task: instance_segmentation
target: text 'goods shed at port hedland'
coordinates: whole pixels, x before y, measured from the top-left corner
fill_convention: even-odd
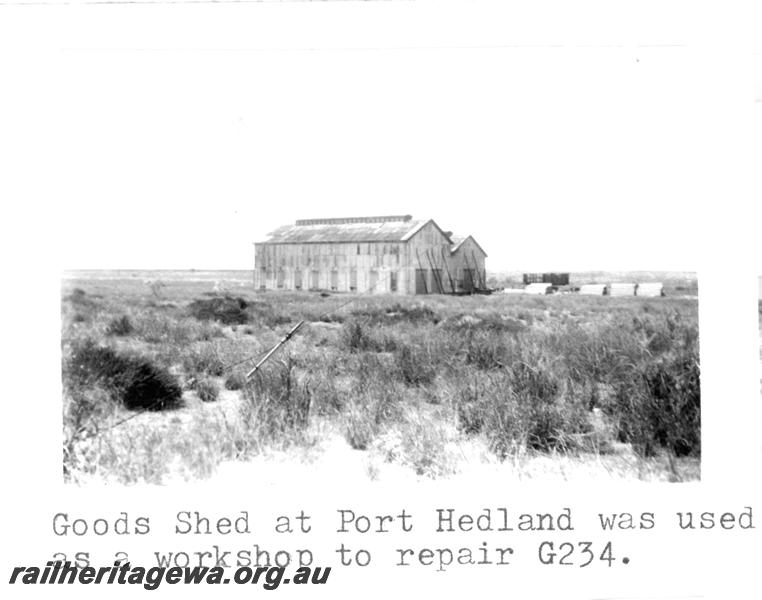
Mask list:
[[[255,244],[255,285],[258,289],[301,290],[326,290],[342,292],[414,294],[443,293],[469,293],[486,288],[485,252],[472,236],[458,237],[442,229],[432,220],[413,220],[410,215],[398,216],[312,219],[297,220],[295,224],[283,226],[270,233],[266,240]]]

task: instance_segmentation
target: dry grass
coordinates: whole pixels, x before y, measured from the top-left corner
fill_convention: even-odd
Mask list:
[[[339,449],[367,476],[378,478],[397,469],[421,478],[465,477],[484,468],[530,479],[544,474],[560,478],[595,470],[615,478],[680,480],[697,478],[700,453],[700,402],[696,300],[687,298],[633,298],[484,296],[466,297],[358,297],[356,302],[325,317],[347,299],[347,295],[257,293],[242,284],[232,293],[213,294],[210,282],[168,281],[155,290],[139,281],[117,280],[108,283],[80,280],[66,284],[62,294],[64,369],[64,473],[77,482],[94,477],[127,483],[210,476],[221,463],[284,453],[293,462],[335,460]],[[96,377],[81,378],[71,362],[88,343],[107,353],[151,365],[177,382],[184,406],[175,410],[138,414],[114,399],[116,393]],[[309,323],[248,385],[243,376],[257,358],[301,318]]]

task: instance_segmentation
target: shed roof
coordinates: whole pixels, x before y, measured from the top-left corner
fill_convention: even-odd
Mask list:
[[[488,255],[481,246],[476,241],[471,235],[465,236],[461,236],[451,235],[450,238],[452,242],[451,253],[456,253],[461,247],[466,240],[470,239],[474,244],[486,257]]]
[[[486,257],[485,252],[472,236],[453,236],[451,232],[444,232],[433,219],[423,220],[413,220],[410,215],[393,215],[391,216],[303,219],[297,220],[294,224],[282,226],[269,233],[266,239],[259,242],[266,244],[348,243],[401,242],[407,242],[429,223],[433,225],[451,245],[451,253],[455,253],[469,238]]]
[[[414,220],[408,215],[402,216],[366,217],[356,217],[329,219],[313,219],[297,220],[295,224],[280,227],[271,232],[261,243],[276,244],[377,242],[405,242],[430,223],[440,232],[446,240],[450,242],[450,236],[445,232],[432,220]]]
[[[375,242],[397,242],[406,240],[428,221],[416,221],[409,218],[401,217],[397,220],[391,220],[387,217],[381,218],[364,218],[300,220],[295,224],[282,226],[271,232],[263,242],[272,244],[285,243],[332,243]]]

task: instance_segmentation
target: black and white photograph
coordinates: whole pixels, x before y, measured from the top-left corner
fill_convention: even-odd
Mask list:
[[[252,45],[237,49],[71,51],[67,56],[62,103],[71,102],[64,135],[90,136],[78,149],[89,174],[78,181],[81,194],[67,206],[64,274],[61,282],[63,411],[63,477],[70,482],[165,483],[190,479],[245,476],[248,469],[264,478],[290,478],[290,471],[374,480],[443,479],[694,481],[700,479],[701,403],[696,258],[699,232],[673,224],[702,209],[671,183],[694,170],[690,157],[671,148],[694,134],[690,92],[673,72],[696,67],[682,49],[646,43],[624,46],[428,45],[333,49],[304,47],[296,35],[287,49],[263,32]],[[627,152],[632,145],[648,149],[634,156]],[[634,165],[649,176],[632,177]]]
[[[266,592],[302,598],[513,596],[529,600],[756,599],[762,508],[762,283],[759,246],[762,55],[755,12],[741,3],[457,0],[73,0],[0,2],[0,196],[4,202],[2,325],[4,413],[3,597],[130,597],[145,590],[162,598],[249,597]]]

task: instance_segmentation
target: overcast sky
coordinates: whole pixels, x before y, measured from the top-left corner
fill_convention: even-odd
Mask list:
[[[291,13],[286,5],[222,7],[213,14],[198,6],[164,13],[162,7],[126,7],[102,13],[91,12],[36,15],[40,39],[29,41],[23,69],[5,64],[3,74],[25,90],[10,126],[15,144],[6,162],[53,232],[54,258],[65,268],[251,268],[253,244],[274,228],[299,218],[399,214],[435,219],[444,229],[474,236],[488,253],[488,270],[539,269],[645,269],[692,270],[713,250],[705,238],[715,228],[743,226],[749,200],[736,193],[741,165],[730,154],[747,130],[730,106],[740,82],[733,64],[692,45],[691,29],[675,27],[679,14],[665,14],[663,24],[621,14],[614,22],[565,30],[560,17],[548,25],[539,12],[519,23],[509,15],[491,25],[492,12],[443,10],[441,21],[426,21],[410,3],[385,3],[361,13],[351,4]],[[271,25],[293,22],[293,37],[271,37]],[[481,18],[478,37],[470,27]]]

